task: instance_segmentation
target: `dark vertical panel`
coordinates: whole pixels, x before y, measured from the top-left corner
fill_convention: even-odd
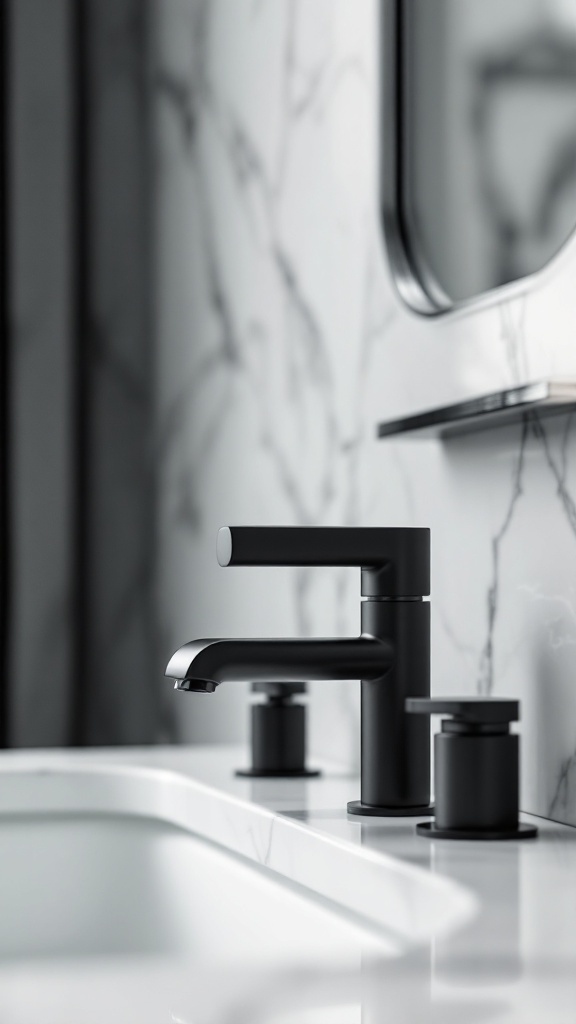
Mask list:
[[[3,403],[1,415],[10,420],[0,442],[4,448],[12,438],[11,465],[1,462],[3,478],[10,472],[10,517],[2,520],[2,542],[10,524],[13,577],[10,592],[4,576],[2,598],[10,594],[10,672],[4,663],[1,685],[10,682],[10,742],[17,746],[102,744],[152,741],[159,736],[158,708],[161,679],[155,659],[154,570],[153,373],[150,257],[150,137],[147,76],[148,0],[12,0],[10,134],[7,156],[10,176],[10,269],[11,355],[10,378],[10,409]],[[0,500],[6,512],[6,487]],[[2,358],[7,356],[3,331]]]
[[[70,453],[70,274],[74,263],[70,249],[70,147],[71,143],[70,0],[12,0],[10,7],[10,92],[8,157],[10,188],[10,430],[11,440],[10,491],[12,574],[11,584],[10,737],[13,746],[59,746],[67,743],[71,656],[70,615],[73,604],[70,589],[70,494],[71,478]]]
[[[71,299],[72,431],[72,467],[73,476],[72,499],[72,679],[69,708],[69,745],[80,746],[86,742],[88,691],[87,659],[89,655],[89,487],[90,361],[89,350],[90,328],[90,273],[89,220],[90,216],[89,147],[90,90],[89,79],[89,13],[88,0],[72,0],[71,72],[73,115],[72,186],[72,238],[73,260]]]
[[[9,483],[10,479],[10,414],[9,410],[10,392],[10,346],[9,291],[8,276],[9,272],[8,209],[8,165],[7,152],[9,105],[9,6],[7,2],[0,4],[0,202],[0,748],[9,745],[8,716],[8,686],[10,674],[10,600],[11,558]]]
[[[90,383],[88,553],[90,592],[89,642],[85,652],[83,683],[87,683],[87,741],[93,744],[153,742],[159,735],[159,699],[163,682],[157,666],[154,606],[154,556],[155,484],[153,460],[154,406],[151,263],[151,122],[148,78],[149,10],[148,0],[86,0],[89,5],[89,118],[90,192],[89,207],[89,322]]]
[[[156,662],[154,587],[153,369],[150,261],[151,169],[148,70],[148,3],[144,0],[74,0],[74,84],[75,120],[74,201],[75,216],[74,341],[75,406],[74,593],[75,669],[69,740],[75,744],[151,743],[159,734],[158,710],[161,681]]]

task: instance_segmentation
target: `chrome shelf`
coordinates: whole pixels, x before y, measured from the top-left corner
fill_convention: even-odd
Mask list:
[[[558,415],[576,410],[576,380],[547,380],[520,386],[489,394],[455,404],[434,408],[415,414],[381,422],[377,428],[377,438],[385,438],[410,435],[413,439],[444,438],[507,425],[521,421],[525,415],[535,411],[539,417]]]

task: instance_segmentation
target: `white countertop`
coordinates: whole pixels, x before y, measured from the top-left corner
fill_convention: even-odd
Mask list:
[[[14,771],[45,775],[47,786],[42,810],[116,811],[157,817],[183,827],[271,869],[342,907],[346,913],[376,930],[390,930],[405,945],[406,955],[391,961],[379,980],[388,1010],[377,1021],[468,1022],[490,1020],[521,1024],[574,1024],[576,1020],[576,830],[537,818],[540,834],[538,840],[496,843],[433,841],[415,835],[413,819],[360,818],[346,815],[346,802],[359,796],[359,781],[329,769],[317,780],[253,780],[234,777],[233,769],[245,763],[245,752],[225,747],[161,748],[7,753],[0,755],[0,814],[16,808],[10,778]],[[55,807],[49,786],[50,775],[70,771],[70,787],[64,804]],[[119,767],[124,780],[121,788],[115,781]]]

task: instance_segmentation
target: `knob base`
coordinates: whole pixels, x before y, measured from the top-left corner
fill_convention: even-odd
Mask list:
[[[530,839],[538,836],[538,827],[519,822],[515,828],[506,830],[458,829],[440,828],[433,822],[423,822],[416,825],[416,830],[419,835],[431,839],[437,839],[479,841],[496,841]]]
[[[268,770],[262,769],[249,768],[245,769],[239,769],[234,772],[237,777],[256,778],[313,778],[321,775],[321,771],[317,769],[277,770]]]
[[[371,816],[388,817],[415,817],[428,814],[434,815],[434,805],[424,805],[408,807],[391,807],[370,805],[358,800],[348,802],[347,807],[348,814]]]

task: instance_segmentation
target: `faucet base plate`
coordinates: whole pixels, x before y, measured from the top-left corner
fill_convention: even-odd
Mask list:
[[[499,841],[529,839],[537,837],[538,833],[538,827],[519,822],[516,828],[504,830],[460,829],[450,829],[438,828],[434,822],[426,822],[417,824],[416,830],[419,835],[433,839],[480,841]]]
[[[235,775],[239,777],[254,778],[313,778],[321,775],[321,771],[312,769],[303,769],[290,771],[286,770],[261,770],[249,768],[245,769],[239,769],[235,771]]]
[[[435,809],[433,805],[423,805],[408,807],[391,807],[370,805],[359,800],[355,801],[350,801],[347,805],[347,810],[349,814],[370,816],[389,817],[412,817],[426,815],[433,816]]]

